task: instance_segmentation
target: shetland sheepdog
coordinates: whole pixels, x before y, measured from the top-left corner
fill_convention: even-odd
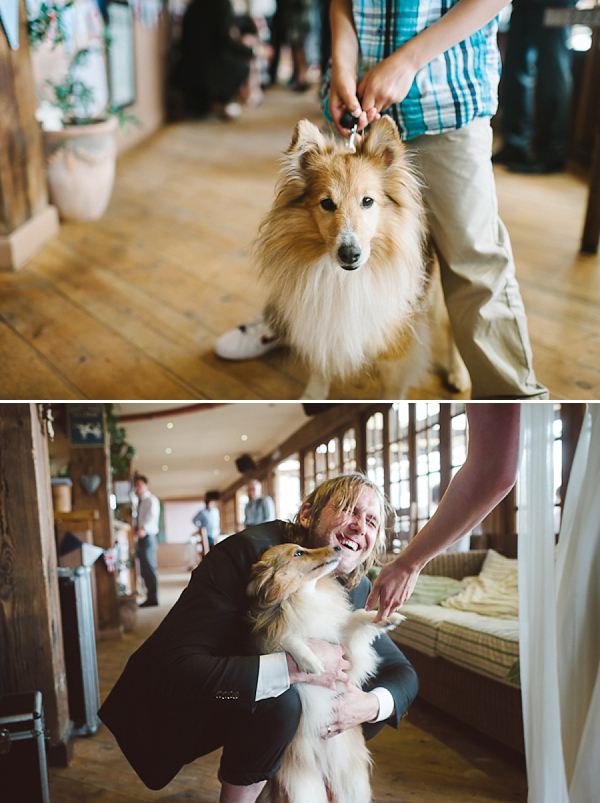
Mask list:
[[[367,131],[352,153],[346,145],[322,134],[314,124],[302,119],[296,126],[284,163],[273,206],[261,224],[255,252],[260,278],[269,294],[265,310],[267,323],[309,367],[310,379],[302,398],[325,399],[332,379],[345,379],[373,363],[378,363],[384,398],[401,399],[432,362],[431,340],[432,317],[442,306],[432,303],[432,258],[420,189],[394,122],[385,115]],[[448,338],[447,378],[449,385],[463,391],[470,381],[452,340]]]
[[[376,625],[372,621],[376,613],[353,609],[345,591],[330,574],[340,563],[341,547],[306,548],[293,544],[283,544],[268,549],[253,567],[247,591],[251,599],[251,617],[258,648],[263,653],[285,651],[291,655],[301,670],[310,673],[320,673],[324,668],[308,645],[309,639],[316,638],[343,645],[346,656],[352,665],[348,681],[359,688],[375,672],[378,661],[372,642],[383,632],[396,626],[405,617],[396,613]],[[283,755],[280,770],[261,792],[257,803],[369,803],[371,799],[370,778],[370,757],[360,726],[343,731],[328,739],[321,738],[331,720],[331,712],[337,690],[299,682],[296,686],[301,699],[302,715],[296,735]]]

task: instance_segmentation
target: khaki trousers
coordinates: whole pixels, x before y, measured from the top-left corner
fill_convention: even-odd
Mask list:
[[[481,118],[460,129],[437,135],[424,135],[408,142],[407,147],[414,152],[414,162],[423,182],[422,189],[434,245],[440,262],[443,291],[456,343],[471,377],[473,399],[548,399],[548,392],[535,378],[525,312],[515,274],[515,267],[508,233],[498,214],[496,190],[491,161],[492,133],[489,119]]]

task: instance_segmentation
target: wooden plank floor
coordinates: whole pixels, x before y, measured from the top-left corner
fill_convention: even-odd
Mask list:
[[[220,360],[211,352],[215,337],[260,311],[263,299],[248,254],[260,220],[271,203],[280,155],[289,143],[295,122],[303,116],[322,123],[315,93],[296,94],[281,87],[268,92],[262,105],[230,124],[211,119],[168,125],[145,143],[120,157],[116,186],[108,211],[98,223],[62,224],[59,236],[17,273],[0,273],[0,399],[297,399],[307,378],[304,369],[281,350],[260,361],[233,364]],[[522,177],[497,170],[500,211],[512,236],[520,282],[528,314],[537,375],[557,399],[600,399],[600,258],[577,253],[586,199],[586,183],[573,175]],[[332,399],[379,399],[377,377],[366,375],[332,388]],[[410,398],[454,398],[433,371]]]
[[[369,743],[375,760],[373,776],[373,803],[525,803],[527,796],[526,774],[518,762],[510,761],[477,738],[460,733],[428,711],[420,711],[415,704],[397,732],[387,727]],[[149,791],[137,777],[121,753],[109,731],[102,724],[96,735],[76,740],[73,758],[68,768],[49,768],[51,803],[81,803],[87,801],[101,801],[105,803],[124,803],[194,801],[198,803],[217,803],[219,786],[216,777],[220,756],[218,751],[187,765],[167,787],[157,792]],[[162,572],[160,585],[161,603],[160,608],[139,610],[138,628],[120,641],[104,641],[97,644],[101,700],[108,694],[130,655],[154,629],[178,596],[188,579],[188,575]]]

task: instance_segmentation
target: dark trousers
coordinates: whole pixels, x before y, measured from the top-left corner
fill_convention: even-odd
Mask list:
[[[140,564],[140,570],[142,578],[146,587],[147,596],[147,600],[151,602],[158,602],[157,555],[157,537],[154,535],[146,535],[145,537],[137,539],[135,551]]]
[[[203,720],[210,723],[210,733],[202,735],[201,739],[194,748],[189,762],[223,746],[220,769],[221,778],[232,785],[248,785],[272,778],[279,769],[281,757],[295,735],[300,720],[301,710],[300,698],[293,687],[280,696],[259,701],[253,711],[227,711],[227,700],[212,703],[208,710],[203,711]]]
[[[533,0],[514,0],[503,65],[501,103],[503,112],[502,125],[505,141],[527,153],[531,150],[536,159],[552,164],[564,162],[569,126],[572,79],[570,51],[567,46],[568,28],[544,26],[545,6]]]

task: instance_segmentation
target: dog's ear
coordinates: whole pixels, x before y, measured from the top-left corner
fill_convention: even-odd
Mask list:
[[[281,585],[277,578],[276,573],[278,566],[270,561],[262,560],[253,566],[248,585],[246,589],[246,594],[261,603],[269,605],[279,601],[282,591]]]
[[[393,120],[388,116],[384,115],[377,123],[373,124],[364,137],[362,144],[362,152],[383,163],[387,168],[402,158],[404,150],[397,127]]]
[[[316,125],[305,119],[298,121],[294,132],[291,143],[286,152],[289,166],[296,170],[303,171],[307,167],[313,155],[323,152],[327,147],[327,141]]]

